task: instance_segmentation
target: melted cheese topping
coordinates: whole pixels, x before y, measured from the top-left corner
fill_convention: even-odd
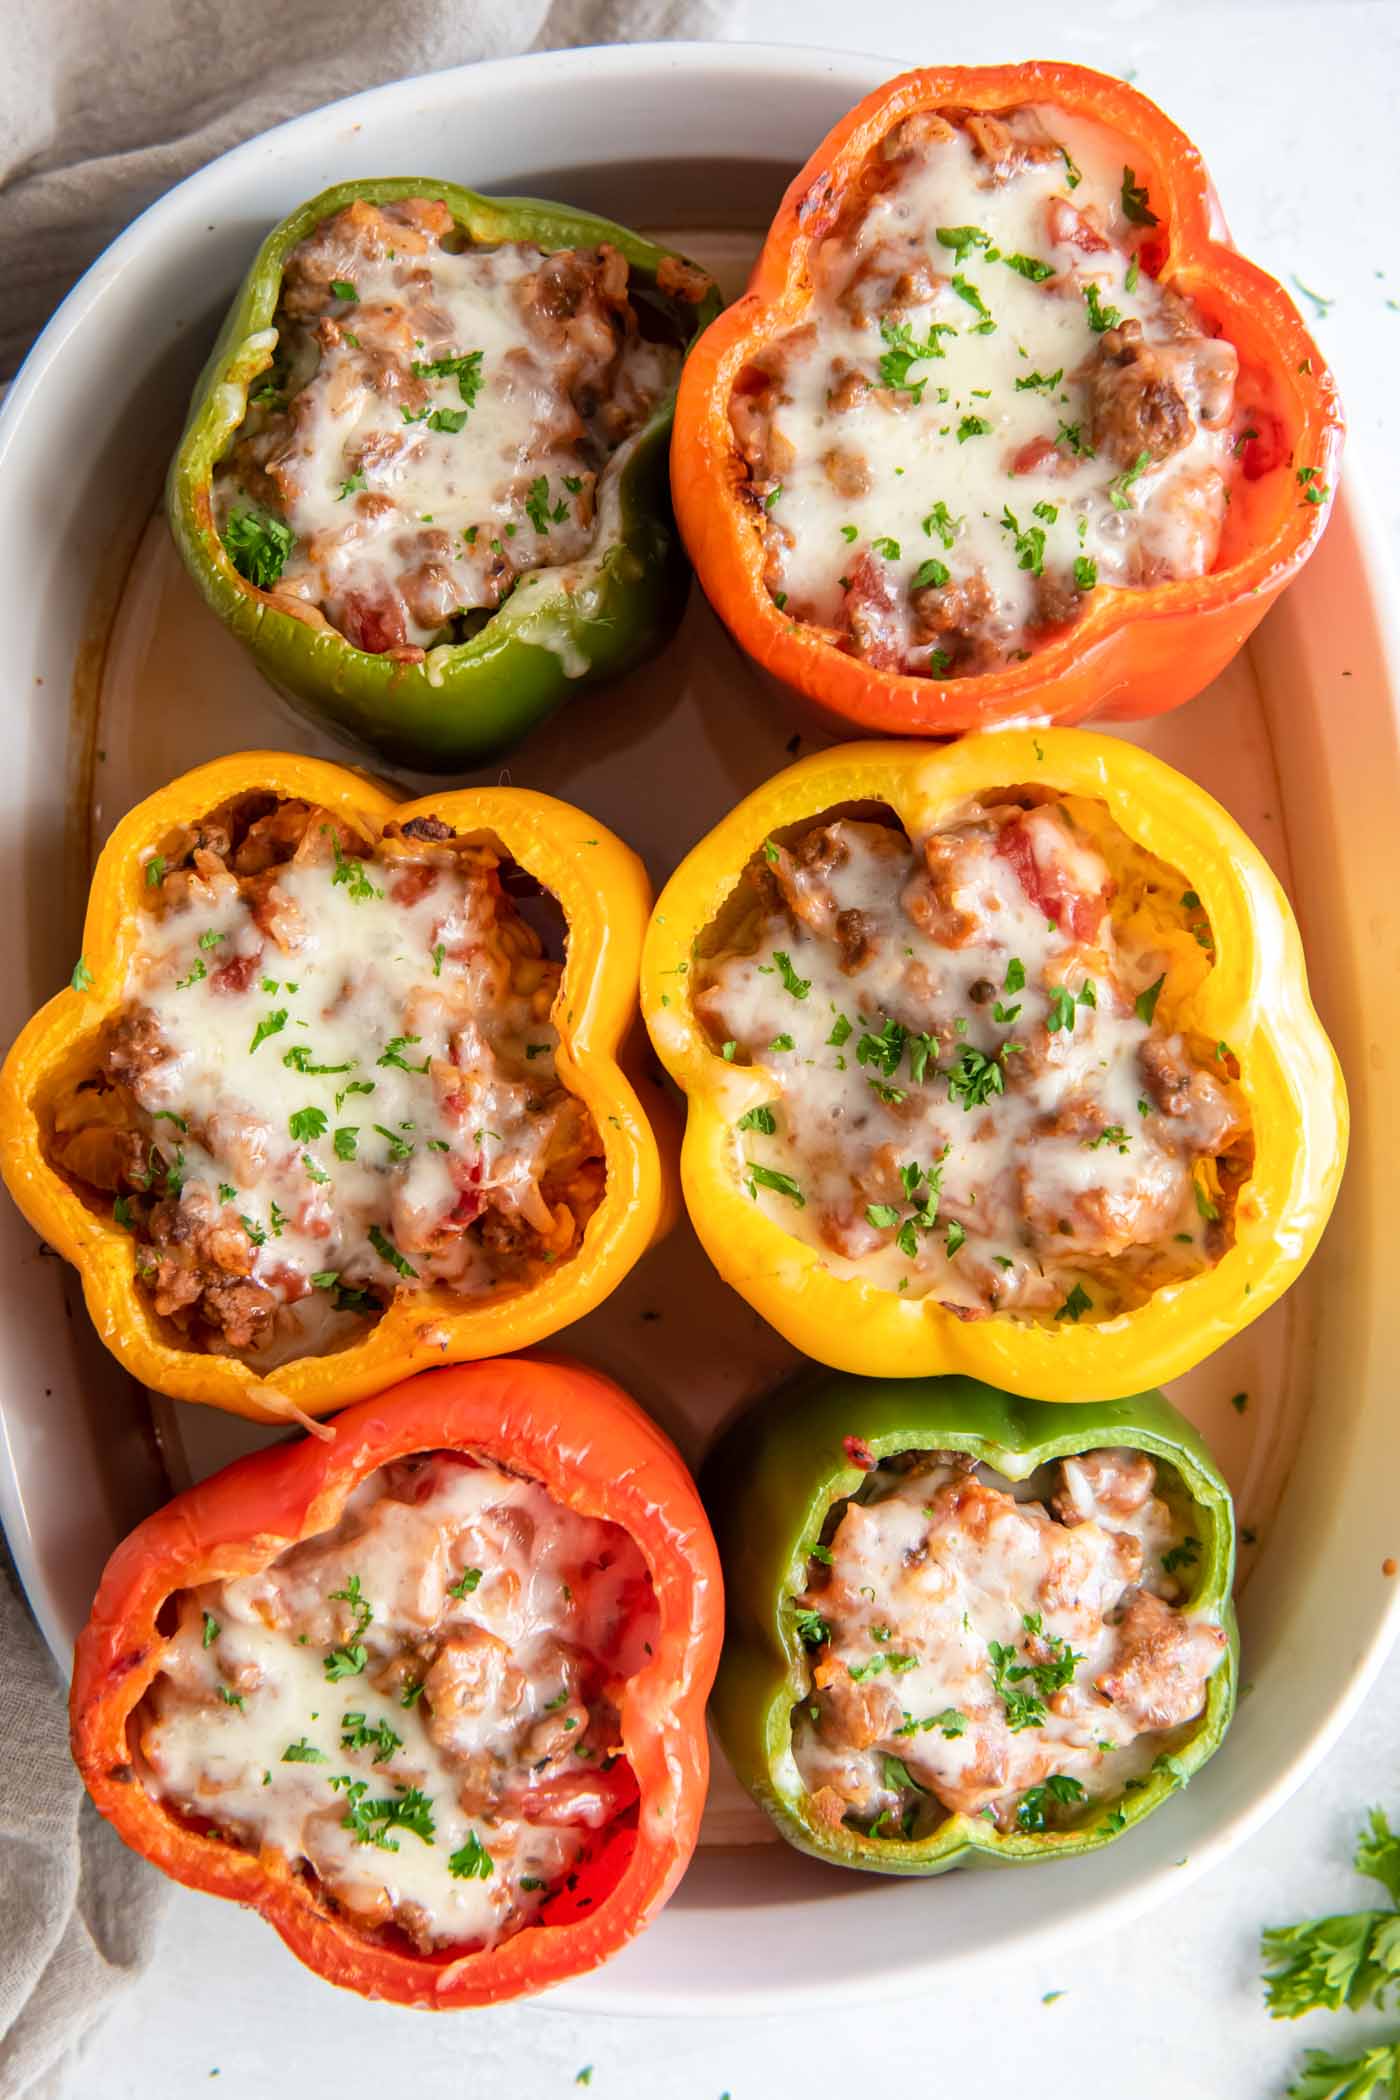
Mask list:
[[[953,1454],[914,1454],[872,1472],[859,1498],[839,1507],[827,1548],[810,1564],[808,1592],[796,1602],[799,1631],[813,1655],[812,1692],[794,1713],[794,1749],[799,1771],[822,1816],[895,1839],[921,1833],[946,1810],[987,1815],[1002,1828],[1041,1829],[1087,1801],[1119,1796],[1203,1709],[1208,1681],[1227,1647],[1216,1619],[1180,1609],[1202,1551],[1180,1488],[1164,1500],[1152,1461],[1132,1451],[1101,1451],[1065,1461],[1018,1491]],[[1053,1516],[1037,1497],[1053,1492]]]
[[[270,582],[278,594],[317,607],[361,649],[423,648],[445,638],[460,615],[497,606],[519,574],[573,562],[592,545],[600,477],[620,441],[640,425],[673,382],[679,359],[672,348],[642,341],[626,303],[626,268],[617,256],[622,304],[598,301],[596,258],[567,255],[557,264],[528,244],[461,248],[445,207],[411,199],[400,207],[353,206],[319,228],[287,261],[276,378],[255,390],[240,440],[215,477],[216,521],[238,566],[240,521],[268,509],[290,527],[295,541]],[[550,284],[550,271],[572,265],[578,282]]]
[[[573,1254],[602,1189],[602,1145],[588,1112],[560,1081],[551,1011],[561,974],[503,891],[493,848],[449,840],[388,840],[368,858],[327,812],[288,802],[243,830],[218,830],[227,858],[196,845],[191,865],[148,864],[153,904],[127,974],[124,1006],[105,1029],[100,1075],[59,1107],[51,1150],[57,1164],[86,1184],[119,1191],[114,1215],[138,1236],[137,1272],[161,1313],[204,1342],[266,1365],[344,1343],[397,1292],[437,1285],[466,1296],[522,1288]]]
[[[618,1751],[614,1693],[643,1663],[657,1623],[649,1579],[636,1545],[615,1526],[560,1507],[538,1483],[450,1453],[381,1468],[352,1493],[335,1528],[289,1550],[259,1572],[190,1591],[134,1725],[141,1781],[153,1796],[252,1850],[270,1848],[314,1871],[326,1892],[365,1927],[397,1926],[424,1949],[493,1945],[528,1924],[635,1790]]]
[[[1112,133],[1051,108],[1013,112],[996,131],[1011,143],[998,163],[974,139],[972,126],[914,117],[890,141],[868,205],[820,249],[810,322],[768,348],[735,394],[734,423],[764,505],[768,587],[792,616],[833,630],[845,646],[878,666],[938,676],[990,669],[1023,655],[1040,631],[1074,619],[1095,582],[1138,587],[1207,572],[1214,564],[1236,463],[1235,356],[1189,302],[1160,288],[1141,260],[1151,204],[1125,187],[1131,150]]]
[[[1206,1065],[1155,1013],[1170,968],[1192,983],[1209,964],[1209,929],[1179,877],[1134,849],[1097,804],[1021,803],[988,803],[914,849],[901,831],[848,820],[815,829],[788,848],[770,844],[761,883],[770,898],[697,973],[696,1007],[718,1047],[761,1066],[773,1083],[772,1102],[747,1114],[736,1129],[736,1167],[754,1201],[782,1228],[818,1248],[828,1268],[913,1297],[929,1293],[969,1318],[1002,1309],[1049,1318],[1107,1317],[1162,1284],[1214,1262],[1227,1243],[1229,1197],[1248,1138],[1227,1049]]]

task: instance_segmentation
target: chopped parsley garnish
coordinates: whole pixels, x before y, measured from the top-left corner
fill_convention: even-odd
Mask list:
[[[966,1237],[965,1228],[958,1221],[949,1221],[946,1227],[945,1242],[947,1257],[952,1258],[964,1244]]]
[[[342,482],[338,494],[337,501],[344,500],[351,495],[365,489],[366,481],[363,471],[358,471]]]
[[[1128,493],[1136,481],[1151,464],[1151,454],[1144,448],[1137,456],[1131,466],[1110,481],[1108,491],[1111,503],[1116,510],[1125,511],[1133,508]]]
[[[329,1681],[336,1682],[352,1675],[363,1673],[367,1665],[368,1653],[363,1643],[357,1640],[334,1649],[324,1659],[324,1672]]]
[[[422,1695],[424,1688],[424,1681],[420,1679],[407,1682],[403,1687],[400,1694],[400,1705],[404,1708],[412,1708]]]
[[[228,1706],[243,1710],[244,1706],[244,1695],[233,1692],[226,1686],[221,1684],[217,1688],[221,1701]]]
[[[1106,1126],[1093,1137],[1083,1141],[1087,1149],[1100,1149],[1106,1146],[1113,1146],[1121,1155],[1128,1152],[1131,1141],[1125,1129],[1121,1126],[1114,1124]]]
[[[371,1126],[375,1132],[384,1138],[389,1148],[389,1157],[392,1162],[399,1162],[412,1158],[414,1149],[413,1145],[396,1132],[377,1124]]]
[[[1093,589],[1097,582],[1097,565],[1094,559],[1082,555],[1075,558],[1073,569],[1074,582],[1079,590],[1086,591]]]
[[[450,1855],[448,1861],[448,1871],[455,1878],[472,1878],[489,1879],[494,1870],[494,1862],[491,1854],[482,1843],[477,1833],[472,1831],[462,1846]]]
[[[290,525],[272,515],[245,509],[231,512],[220,537],[234,569],[256,588],[268,591],[279,579],[294,544],[295,536]]]
[[[936,229],[936,238],[941,245],[952,250],[956,262],[960,265],[968,252],[975,248],[986,248],[990,245],[989,236],[979,227],[966,225],[954,227],[941,227]]]
[[[1092,281],[1084,286],[1084,296],[1087,308],[1090,328],[1096,335],[1116,327],[1121,323],[1122,315],[1115,307],[1102,305],[1098,286]]]
[[[872,551],[888,561],[898,561],[901,557],[901,549],[899,541],[887,536],[880,536],[871,542]]]
[[[447,1594],[459,1600],[475,1592],[483,1578],[483,1570],[478,1567],[472,1567],[465,1570],[457,1581],[447,1586]]]
[[[1014,382],[1015,391],[1043,391],[1047,393],[1053,392],[1062,382],[1064,375],[1064,368],[1059,368],[1053,374],[1043,375],[1038,370],[1026,376],[1017,378]]]
[[[295,1142],[309,1142],[324,1135],[328,1124],[327,1112],[318,1107],[308,1107],[292,1113],[289,1119],[289,1134]]]
[[[327,827],[323,827],[332,837],[335,864],[332,879],[333,884],[346,886],[352,899],[358,903],[384,894],[369,880],[364,860],[344,853],[337,835]]]
[[[1178,1569],[1193,1566],[1200,1560],[1200,1543],[1194,1536],[1188,1536],[1162,1556],[1162,1568],[1167,1573],[1175,1573]]]
[[[946,550],[955,544],[958,529],[964,521],[962,517],[952,518],[944,501],[938,500],[922,521],[922,528],[926,536],[939,538]]]
[[[830,1639],[831,1629],[827,1620],[816,1610],[804,1607],[796,1607],[794,1617],[798,1636],[805,1646],[815,1648],[825,1645]]]
[[[371,1725],[362,1711],[346,1712],[341,1719],[341,1748],[350,1751],[358,1751],[370,1748],[374,1749],[373,1764],[388,1763],[397,1750],[402,1748],[403,1740],[385,1719]]]
[[[245,1214],[240,1214],[239,1219],[251,1244],[255,1247],[261,1247],[266,1244],[267,1234],[265,1230],[258,1225],[256,1221]]]
[[[866,1219],[875,1230],[891,1229],[899,1224],[901,1213],[897,1207],[886,1204],[871,1204],[866,1207]]]
[[[999,260],[1032,282],[1042,283],[1056,274],[1053,265],[1040,259],[1017,253],[1000,255]]]
[[[340,279],[332,279],[329,284],[329,289],[333,297],[342,301],[358,303],[358,293],[354,284],[348,280]]]
[[[1136,183],[1135,172],[1130,166],[1124,166],[1122,171],[1121,202],[1124,215],[1131,223],[1147,227],[1156,227],[1160,222],[1158,216],[1149,208],[1147,186]]]
[[[811,987],[810,980],[803,979],[796,974],[788,954],[782,951],[774,951],[774,962],[781,976],[784,988],[795,999],[802,1000],[807,997]]]
[[[428,362],[413,361],[411,367],[413,374],[421,378],[430,377],[437,378],[456,377],[460,396],[466,410],[474,406],[482,381],[482,369],[483,353],[478,350],[457,357],[443,358]]]
[[[1069,1775],[1053,1775],[1043,1784],[1028,1789],[1017,1810],[1017,1828],[1027,1832],[1043,1831],[1046,1827],[1046,1805],[1048,1800],[1067,1805],[1082,1802],[1086,1797],[1086,1790],[1079,1780]]]
[[[805,1208],[806,1198],[796,1180],[791,1175],[748,1161],[744,1162],[749,1179],[749,1192],[751,1196],[756,1196],[756,1185],[784,1196],[798,1208]]]
[[[1165,983],[1165,972],[1137,996],[1134,1003],[1135,1013],[1138,1019],[1150,1025],[1153,1020],[1158,1000]]]
[[[367,1237],[377,1254],[403,1277],[416,1280],[419,1273],[399,1251],[378,1225],[370,1225]]]
[[[429,1069],[430,1060],[426,1058],[419,1064],[410,1063],[403,1054],[407,1047],[420,1042],[420,1037],[414,1034],[393,1037],[377,1060],[379,1067],[396,1067],[412,1074],[425,1074]]]
[[[202,960],[196,959],[193,963],[189,972],[185,977],[177,980],[175,988],[179,990],[186,989],[205,979],[207,975],[206,966]],[[256,1039],[252,1047],[257,1047]]]
[[[795,1046],[795,1040],[790,1033],[784,1032],[772,1038],[769,1048],[779,1052],[785,1052],[793,1050]]]
[[[910,588],[916,590],[928,587],[943,588],[950,579],[950,570],[940,559],[930,557],[923,562],[913,576]]]
[[[427,426],[431,430],[447,434],[458,434],[464,426],[467,419],[467,410],[436,409],[427,416]]]
[[[987,419],[974,415],[965,415],[958,425],[956,436],[959,444],[963,443],[969,438],[989,433],[992,426]]]
[[[1065,166],[1066,174],[1066,185],[1071,191],[1078,187],[1083,176],[1065,147],[1060,146],[1059,150]]]
[[[1057,1311],[1055,1316],[1057,1320],[1068,1320],[1077,1324],[1085,1312],[1092,1310],[1093,1302],[1081,1284],[1076,1282],[1063,1303]]]
[[[84,956],[80,955],[70,976],[70,985],[72,989],[82,992],[90,988],[93,978]]]
[[[351,1062],[333,1065],[315,1062],[311,1050],[304,1045],[295,1045],[284,1053],[283,1060],[284,1065],[305,1075],[324,1075],[341,1074],[353,1068]]]
[[[1003,989],[1008,992],[1015,992],[1023,989],[1026,982],[1025,966],[1020,958],[1013,957],[1009,959],[1003,982]]]
[[[1084,440],[1082,425],[1078,423],[1072,424],[1061,422],[1058,426],[1054,442],[1056,446],[1064,444],[1075,457],[1091,458],[1095,457],[1095,447]]]
[[[154,888],[160,885],[167,871],[168,864],[163,856],[155,853],[146,865],[145,878],[147,886]]]
[[[751,1109],[738,1119],[736,1127],[740,1131],[752,1129],[769,1136],[775,1135],[776,1121],[772,1108],[764,1104]]]
[[[333,1147],[336,1157],[343,1162],[353,1161],[357,1155],[359,1126],[338,1126],[334,1132]]]
[[[1042,576],[1046,534],[1042,526],[1034,526],[1023,531],[1008,506],[1004,506],[1000,524],[1002,529],[1013,534],[1018,567],[1038,577]]]
[[[1217,1222],[1220,1216],[1219,1210],[1199,1181],[1193,1181],[1193,1185],[1196,1207],[1201,1217],[1208,1222]]]
[[[960,274],[954,274],[951,281],[953,291],[979,315],[979,322],[971,332],[981,334],[995,332],[996,325],[977,287]]]
[[[263,1017],[258,1023],[249,1046],[249,1055],[253,1054],[265,1040],[282,1031],[286,1026],[288,1015],[287,1009],[277,1009]]]
[[[950,1101],[960,1101],[965,1112],[987,1105],[993,1097],[1002,1094],[1005,1089],[1004,1069],[999,1057],[991,1057],[970,1045],[963,1045],[947,1075],[948,1097]]]
[[[898,322],[887,316],[881,320],[880,333],[888,348],[879,360],[878,372],[881,385],[894,390],[908,392],[915,406],[921,403],[927,380],[911,381],[908,374],[916,364],[945,356],[938,337],[957,333],[950,325],[933,323],[923,343],[916,339],[908,322]]]
[[[281,1761],[287,1763],[324,1763],[329,1761],[326,1753],[313,1745],[303,1736],[299,1741],[288,1745],[282,1755]]]
[[[201,1642],[201,1647],[207,1650],[217,1638],[221,1629],[218,1621],[206,1610],[203,1614],[203,1626]]]
[[[348,1808],[341,1825],[353,1833],[357,1843],[367,1843],[388,1851],[399,1851],[399,1843],[387,1835],[390,1829],[401,1828],[409,1830],[427,1844],[434,1843],[436,1831],[431,1802],[417,1786],[401,1788],[395,1798],[368,1798],[367,1782],[340,1775],[329,1783],[343,1793]]]

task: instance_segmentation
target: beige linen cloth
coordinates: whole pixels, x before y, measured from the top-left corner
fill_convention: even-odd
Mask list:
[[[0,254],[6,291],[0,303],[0,382],[12,375],[38,329],[85,268],[126,224],[167,188],[230,147],[295,114],[384,81],[520,51],[723,33],[738,9],[727,0],[292,0],[50,0],[0,0],[6,50],[0,73]],[[127,1852],[90,1807],[68,1756],[64,1690],[21,1597],[8,1557],[0,1547],[0,2095],[6,2100],[53,2100],[76,2089],[67,2074],[114,1992],[135,1978],[151,1954],[165,1891],[159,1874]]]

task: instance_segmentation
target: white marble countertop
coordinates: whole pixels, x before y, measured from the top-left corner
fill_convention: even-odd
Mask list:
[[[574,2013],[546,2002],[436,2020],[356,2002],[304,1973],[256,1918],[176,1890],[157,1963],[120,2003],[65,2092],[65,2100],[169,2100],[199,2092],[273,2100],[412,2091],[417,2099],[562,2100],[587,2065],[597,2100],[815,2100],[853,2087],[869,2097],[975,2091],[986,2100],[1020,2100],[1028,2092],[1134,2093],[1136,2100],[1267,2100],[1283,2093],[1304,2046],[1345,2043],[1350,2054],[1377,2022],[1319,2015],[1293,2027],[1266,2019],[1257,1980],[1260,1925],[1366,1901],[1347,1866],[1355,1830],[1373,1799],[1400,1813],[1400,1661],[1394,1662],[1338,1748],[1279,1818],[1185,1899],[1115,1938],[1056,1960],[1016,1966],[974,2002],[949,1990],[883,2008],[828,2009],[815,2035],[807,2017],[645,2020]],[[877,48],[898,65],[1062,56],[1125,75],[1166,107],[1204,151],[1241,247],[1286,282],[1297,279],[1331,303],[1322,311],[1298,294],[1337,373],[1349,413],[1352,466],[1361,465],[1395,553],[1400,557],[1400,423],[1392,403],[1400,343],[1400,252],[1385,233],[1400,171],[1392,102],[1400,72],[1400,7],[1386,0],[1066,0],[1056,10],[1018,0],[984,0],[966,12],[888,0],[866,17],[835,0],[743,0],[738,27],[744,39]]]

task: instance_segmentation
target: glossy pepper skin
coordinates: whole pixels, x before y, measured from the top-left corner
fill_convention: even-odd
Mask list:
[[[718,295],[693,267],[607,220],[534,199],[490,199],[441,180],[402,177],[342,183],[302,205],[268,235],[231,308],[200,380],[167,481],[167,513],[178,550],[208,605],[250,651],[262,672],[302,714],[397,765],[441,773],[465,770],[514,744],[579,688],[618,675],[658,647],[681,615],[689,574],[671,514],[666,478],[673,398],[661,400],[600,508],[595,550],[577,563],[527,579],[469,641],[433,649],[422,662],[405,662],[361,651],[329,626],[312,626],[288,613],[234,569],[215,529],[211,503],[212,474],[244,418],[249,390],[273,361],[276,311],[286,257],[319,223],[356,199],[382,203],[418,196],[440,200],[475,244],[529,242],[548,252],[609,242],[627,258],[634,297],[663,315],[682,347],[718,309]]]
[[[756,790],[695,847],[663,890],[649,928],[643,962],[642,1009],[658,1054],[689,1099],[681,1169],[685,1199],[699,1238],[722,1276],[804,1354],[836,1368],[883,1377],[960,1372],[1040,1400],[1112,1399],[1183,1374],[1264,1311],[1306,1266],[1329,1215],[1344,1165],[1348,1120],[1341,1070],[1310,1003],[1301,940],[1283,892],[1259,851],[1222,808],[1196,784],[1125,740],[1077,730],[1001,731],[943,746],[894,742],[845,745],[799,762]],[[1109,1319],[1036,1323],[998,1314],[965,1323],[930,1296],[915,1300],[827,1269],[817,1252],[768,1218],[743,1189],[737,1119],[775,1092],[766,1068],[725,1061],[694,1014],[688,988],[708,930],[767,838],[792,839],[838,805],[884,803],[916,842],[956,818],[970,799],[1020,783],[1100,800],[1126,836],[1177,870],[1199,897],[1214,938],[1214,965],[1201,975],[1201,948],[1184,930],[1173,949],[1156,1012],[1162,1023],[1226,1045],[1237,1060],[1256,1145],[1252,1175],[1239,1191],[1232,1244],[1213,1268],[1159,1290],[1142,1306]]]
[[[329,1981],[369,1997],[423,2009],[453,2009],[525,1995],[598,1966],[644,1928],[675,1889],[695,1845],[708,1777],[705,1702],[718,1658],[722,1628],[720,1575],[714,1543],[692,1480],[671,1443],[629,1397],[604,1377],[566,1362],[531,1359],[488,1362],[421,1374],[338,1416],[327,1433],[272,1447],[234,1463],[155,1512],[112,1553],[76,1651],[70,1706],[73,1755],[96,1806],[131,1847],[184,1885],[246,1904],[272,1924],[299,1959]],[[637,1783],[638,1803],[599,1836],[574,1885],[547,1900],[541,1919],[497,1947],[459,1955],[424,1955],[366,1933],[273,1849],[259,1855],[198,1832],[149,1795],[132,1770],[128,1720],[157,1673],[164,1640],[157,1623],[164,1601],[182,1589],[259,1570],[296,1542],[334,1526],[348,1494],[373,1471],[399,1456],[461,1449],[534,1477],[564,1507],[618,1524],[635,1540],[648,1566],[659,1612],[654,1655],[622,1688],[618,1703],[623,1753]]]
[[[711,1704],[713,1722],[737,1775],[792,1845],[831,1863],[888,1874],[927,1875],[982,1861],[1022,1863],[1093,1852],[1145,1818],[1201,1767],[1219,1746],[1233,1713],[1238,1677],[1238,1637],[1231,1597],[1235,1555],[1234,1513],[1229,1491],[1201,1437],[1159,1391],[1069,1408],[1022,1400],[967,1378],[882,1380],[805,1373],[769,1403],[742,1416],[713,1449],[700,1475],[725,1570],[727,1626],[723,1657]],[[1051,1459],[1104,1447],[1127,1447],[1167,1461],[1177,1470],[1193,1504],[1192,1530],[1202,1549],[1186,1610],[1222,1625],[1230,1646],[1209,1681],[1205,1711],[1141,1788],[1088,1805],[1063,1829],[1002,1833],[983,1817],[951,1813],[926,1838],[892,1841],[814,1819],[791,1751],[792,1709],[808,1692],[810,1658],[797,1633],[791,1598],[806,1589],[808,1552],[833,1504],[857,1493],[868,1468],[852,1463],[851,1451],[880,1460],[914,1449],[964,1450],[1011,1481],[1022,1481]]]
[[[276,752],[250,752],[219,760],[181,776],[128,813],[99,856],[91,888],[77,982],[51,999],[20,1033],[0,1071],[0,1171],[15,1201],[41,1237],[79,1269],[90,1314],[101,1337],[136,1378],[162,1392],[263,1421],[324,1414],[425,1366],[499,1354],[549,1337],[603,1301],[668,1222],[662,1165],[650,1125],[618,1060],[635,1013],[635,976],[651,893],[644,870],[630,849],[583,812],[543,794],[508,787],[445,791],[404,803],[356,773],[317,759]],[[559,902],[568,928],[567,957],[552,1020],[559,1033],[558,1071],[591,1110],[605,1149],[607,1187],[576,1255],[524,1292],[486,1302],[468,1301],[441,1288],[399,1292],[364,1340],[329,1356],[296,1358],[264,1376],[236,1358],[181,1347],[136,1285],[136,1243],[105,1206],[95,1209],[47,1162],[46,1139],[61,1090],[89,1067],[101,1024],[120,1007],[149,892],[144,866],[181,829],[236,797],[257,790],[329,809],[372,842],[388,821],[435,814],[462,834],[485,830]]]
[[[1325,524],[1340,461],[1343,421],[1332,377],[1285,291],[1232,247],[1218,201],[1196,148],[1149,100],[1122,81],[1063,62],[1002,67],[925,69],[903,75],[876,90],[835,126],[788,189],[744,294],[707,329],[682,374],[672,453],[672,486],[680,529],[705,594],[747,655],[808,701],[834,734],[950,735],[1027,719],[1069,724],[1100,714],[1126,720],[1156,714],[1190,699],[1223,669],[1313,549]],[[1147,589],[1096,588],[1076,623],[1019,664],[944,682],[876,669],[843,651],[821,630],[786,617],[765,588],[762,514],[748,493],[748,470],[729,426],[730,397],[746,364],[770,342],[807,319],[816,253],[858,191],[864,168],[891,130],[915,112],[946,107],[998,111],[1030,102],[1050,104],[1113,128],[1128,142],[1130,159],[1162,222],[1159,280],[1196,300],[1270,398],[1257,438],[1246,443],[1219,561],[1211,574]]]

